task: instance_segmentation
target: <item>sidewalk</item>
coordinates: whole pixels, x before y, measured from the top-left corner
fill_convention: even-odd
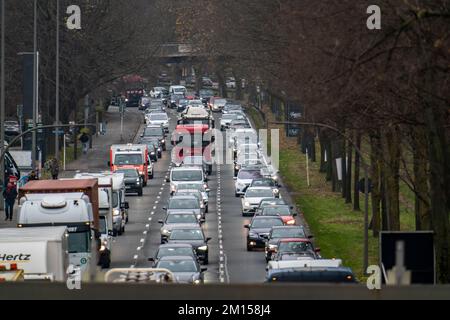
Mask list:
[[[79,154],[78,159],[66,165],[66,171],[60,173],[60,178],[72,178],[76,171],[100,171],[108,170],[107,162],[109,161],[109,147],[113,144],[122,143],[120,137],[120,116],[118,107],[110,107],[109,111],[105,114],[105,118],[108,122],[107,130],[105,135],[94,136],[92,147],[86,155]],[[124,120],[123,143],[127,143],[132,142],[138,131],[143,123],[142,113],[134,109],[126,110]],[[5,215],[4,211],[0,211],[0,228],[14,228],[17,224],[17,219],[18,205],[16,204],[14,212],[13,221],[5,221]]]

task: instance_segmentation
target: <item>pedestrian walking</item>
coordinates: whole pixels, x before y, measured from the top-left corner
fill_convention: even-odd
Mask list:
[[[89,140],[90,140],[88,135],[84,132],[83,132],[79,140],[82,144],[83,148],[83,154],[87,154],[87,153],[89,146]]]
[[[60,168],[59,165],[59,161],[55,158],[53,158],[50,163],[50,170],[52,177],[53,180],[58,180],[59,172]]]
[[[3,195],[5,202],[5,212],[6,216],[5,221],[9,220],[12,221],[13,215],[14,205],[18,194],[17,192],[17,188],[15,184],[11,182],[9,182],[6,188],[3,193]]]

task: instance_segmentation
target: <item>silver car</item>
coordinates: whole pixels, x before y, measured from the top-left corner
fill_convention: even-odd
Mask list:
[[[247,215],[253,216],[260,203],[262,199],[271,198],[275,198],[277,195],[274,189],[270,187],[249,187],[246,191],[244,196],[242,199],[242,212],[243,216],[249,216]]]
[[[170,214],[172,212],[180,212],[193,213],[197,216],[198,220],[205,218],[205,214],[204,209],[201,208],[201,204],[198,198],[192,195],[190,196],[181,196],[173,197],[169,199],[167,207],[164,207],[163,210],[167,211],[167,214]]]

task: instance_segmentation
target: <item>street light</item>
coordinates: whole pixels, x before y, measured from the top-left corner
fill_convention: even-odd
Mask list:
[[[302,122],[271,122],[272,124],[287,125],[299,125],[320,127],[324,128],[329,129],[337,133],[349,142],[353,147],[360,157],[362,166],[364,171],[364,192],[365,196],[364,217],[364,250],[363,264],[364,274],[366,274],[369,262],[368,246],[369,232],[368,233],[369,225],[369,212],[368,214],[369,206],[369,167],[365,160],[364,156],[362,152],[351,139],[338,129],[330,125],[320,123]]]
[[[2,191],[5,183],[5,166],[4,162],[5,138],[4,124],[5,118],[5,0],[1,0],[1,37],[0,44],[1,48],[0,69],[1,67],[0,76],[1,80],[0,87],[1,87],[0,92],[1,97],[0,106],[0,152],[1,150],[0,167],[1,169],[0,178],[2,185],[1,189]],[[0,208],[3,209],[4,203],[3,201],[0,201]]]
[[[60,104],[59,106],[60,100],[60,91],[59,93],[60,85],[59,63],[60,49],[59,41],[60,31],[59,15],[60,9],[60,1],[56,0],[56,94],[55,109],[56,107],[55,114],[55,124],[58,125],[60,120],[59,110]],[[55,131],[55,156],[58,161],[59,159],[59,128],[57,127]]]

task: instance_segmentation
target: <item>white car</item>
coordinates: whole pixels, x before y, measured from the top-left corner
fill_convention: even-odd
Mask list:
[[[242,199],[242,212],[243,216],[249,216],[247,215],[253,216],[260,203],[262,199],[271,198],[275,198],[276,194],[274,189],[270,187],[249,187],[246,191],[244,196]]]
[[[184,95],[183,96],[187,93],[187,91],[186,87],[177,85],[179,86],[171,86],[169,89],[170,94]]]
[[[238,197],[245,194],[246,190],[251,183],[255,179],[261,178],[261,170],[259,169],[247,169],[243,168],[245,169],[241,169],[235,178],[235,196]]]
[[[206,176],[202,167],[178,167],[172,169],[170,173],[170,177],[168,177],[167,182],[170,182],[170,191],[172,196],[177,190],[178,184],[189,183],[202,183],[205,185],[205,189],[207,189],[207,186],[205,182]]]
[[[169,131],[169,118],[167,114],[165,113],[150,113],[146,115],[146,122],[148,126],[162,126],[167,134]]]
[[[234,152],[235,158],[248,154],[260,154],[259,146],[258,144],[250,143],[245,143],[239,142],[241,143],[237,143],[235,146]]]

